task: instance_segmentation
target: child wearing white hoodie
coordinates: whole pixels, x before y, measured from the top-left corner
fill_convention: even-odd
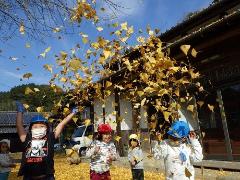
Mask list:
[[[153,150],[154,156],[157,159],[164,159],[165,170],[166,180],[194,180],[194,170],[193,163],[202,161],[203,157],[202,148],[198,140],[194,131],[190,131],[189,127],[187,123],[183,121],[175,121],[168,132],[169,138],[160,142],[156,144]]]

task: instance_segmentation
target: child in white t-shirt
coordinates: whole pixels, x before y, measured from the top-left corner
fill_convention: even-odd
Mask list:
[[[4,139],[0,141],[0,180],[7,180],[9,176],[9,174],[11,170],[11,168],[15,167],[16,166],[13,162],[11,157],[9,156],[10,142],[9,140],[5,139]]]

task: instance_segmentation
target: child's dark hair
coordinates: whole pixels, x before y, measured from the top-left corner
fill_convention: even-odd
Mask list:
[[[10,151],[10,147],[9,147],[7,142],[0,142],[0,153],[2,153],[2,149],[1,151],[2,147],[3,146],[1,145],[6,144],[8,148],[7,151],[8,153]]]
[[[140,144],[138,140],[134,139],[129,139],[129,146],[131,146],[131,142],[132,140],[136,142],[137,142],[137,147],[140,147]]]

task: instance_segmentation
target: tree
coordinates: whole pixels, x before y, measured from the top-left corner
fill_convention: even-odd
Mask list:
[[[90,1],[83,0],[77,1],[69,0],[71,1],[61,0],[14,0],[10,1],[6,0],[0,0],[0,20],[1,24],[0,31],[1,33],[0,40],[5,41],[17,35],[19,29],[21,34],[27,34],[31,38],[37,39],[39,40],[43,37],[48,36],[52,36],[52,32],[57,33],[57,32],[68,33],[74,33],[76,27],[73,22],[75,21],[80,22],[83,18],[97,22],[99,20],[96,14],[96,9],[98,5],[95,0]],[[113,14],[120,9],[123,8],[113,1],[109,0],[101,0],[102,2],[107,4],[111,9]]]

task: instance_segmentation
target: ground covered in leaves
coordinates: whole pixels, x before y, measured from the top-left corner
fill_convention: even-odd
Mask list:
[[[55,174],[56,180],[67,180],[65,179],[77,180],[81,179],[82,180],[88,180],[89,178],[89,164],[87,163],[82,163],[78,165],[69,165],[67,162],[65,157],[56,155],[55,160]],[[131,179],[131,173],[130,168],[119,167],[117,166],[112,166],[111,171],[111,176],[113,180],[127,180]],[[159,180],[164,179],[164,178],[163,174],[155,172],[145,171],[145,179],[154,180]],[[17,177],[17,174],[20,164],[17,164],[17,168],[13,169],[11,174],[9,180],[15,180],[22,179]]]

